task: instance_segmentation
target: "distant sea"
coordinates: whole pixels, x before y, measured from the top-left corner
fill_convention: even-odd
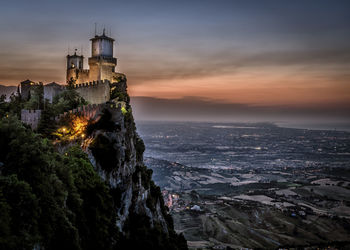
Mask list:
[[[296,123],[290,122],[276,122],[275,124],[278,126],[282,127],[291,128],[308,129],[315,130],[319,130],[346,131],[350,132],[350,122],[317,122],[319,123],[313,122],[294,122]]]
[[[171,162],[177,162],[187,166],[201,168],[222,168],[229,169],[250,167],[257,168],[292,167],[325,166],[334,167],[350,167],[350,132],[330,128],[319,126],[312,127],[298,124],[245,123],[211,123],[189,122],[149,122],[137,121],[137,128],[146,145],[145,157],[167,160]]]

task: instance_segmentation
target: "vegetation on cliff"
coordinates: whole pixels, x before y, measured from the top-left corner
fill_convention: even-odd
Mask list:
[[[52,122],[52,118],[58,115],[68,111],[87,104],[87,102],[81,97],[79,95],[74,89],[69,88],[64,91],[59,94],[60,95],[55,96],[52,103],[45,102],[45,108],[42,113],[41,119],[38,128],[38,132],[46,136],[51,136],[52,134],[57,128],[56,123]]]
[[[123,126],[119,123],[113,121],[113,115],[107,110],[105,110],[98,122],[90,124],[87,128],[87,133],[95,139],[90,143],[89,149],[96,160],[97,168],[101,171],[103,176],[119,176],[111,179],[116,179],[121,183],[110,189],[113,195],[116,210],[125,210],[125,203],[130,202],[130,206],[126,208],[128,212],[127,218],[123,225],[123,232],[120,236],[119,248],[124,249],[187,249],[187,244],[182,234],[178,235],[174,230],[173,221],[164,203],[160,189],[152,180],[152,170],[143,165],[143,155],[145,146],[141,138],[139,138],[135,132],[135,124],[131,114],[123,114]],[[129,187],[132,193],[129,202],[125,197]],[[133,170],[130,177],[125,169],[132,165]],[[164,225],[162,222],[158,217],[164,218]],[[151,210],[148,213],[144,210]],[[135,166],[130,162],[135,162]],[[142,197],[146,197],[144,201]]]
[[[58,154],[49,141],[41,138],[25,127],[15,118],[11,116],[0,120],[0,159],[1,165],[0,188],[0,214],[1,218],[0,235],[0,249],[32,249],[36,244],[49,249],[112,249],[117,239],[117,230],[114,222],[115,214],[109,188],[101,179],[95,171],[86,156],[78,146],[71,147],[63,154]]]
[[[32,109],[30,110],[38,109],[42,110],[41,118],[38,127],[38,132],[46,137],[52,137],[52,133],[58,128],[57,124],[53,122],[53,118],[58,115],[68,111],[87,104],[87,102],[73,89],[69,88],[61,92],[61,93],[54,97],[52,104],[46,100],[44,102],[43,93],[43,85],[33,86],[33,90],[28,100],[23,100],[20,95],[10,95],[10,102],[5,102],[6,96],[0,96],[0,117],[12,115],[17,117],[20,119],[21,110],[24,109]]]
[[[114,186],[105,179],[92,163],[90,158],[75,141],[64,144],[62,139],[74,132],[74,126],[67,125],[65,131],[61,131],[64,135],[54,147],[52,139],[61,137],[52,137],[52,131],[57,131],[57,126],[51,118],[58,113],[81,105],[85,102],[72,91],[68,90],[61,95],[51,104],[45,104],[47,112],[42,118],[38,133],[34,133],[30,128],[19,121],[20,109],[30,104],[13,95],[9,103],[1,103],[0,112],[0,249],[158,249],[187,249],[186,241],[183,236],[175,233],[172,219],[164,205],[160,190],[152,180],[152,172],[143,165],[143,154],[145,147],[142,140],[137,136],[130,106],[127,101],[127,114],[120,111],[122,123],[111,122],[116,115],[106,111],[97,122],[91,122],[89,126],[84,125],[84,133],[94,138],[89,147],[96,163],[101,165],[106,173],[120,170],[117,165],[126,163],[130,165],[131,176],[126,175],[117,180],[132,186],[131,201],[127,216],[122,227],[117,227],[121,209],[126,206],[126,192],[122,186]],[[136,209],[143,206],[143,201],[138,198],[146,192],[145,209],[149,209],[156,216],[152,218]],[[117,147],[110,139],[115,137],[121,140]]]

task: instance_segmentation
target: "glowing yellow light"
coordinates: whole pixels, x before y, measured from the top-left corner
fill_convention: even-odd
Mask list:
[[[88,124],[88,120],[84,117],[75,116],[71,122],[71,123],[68,128],[66,127],[61,127],[57,132],[58,135],[62,137],[63,137],[64,140],[74,140],[78,138],[86,138],[85,131]]]
[[[121,110],[123,115],[126,115],[128,111],[127,110],[125,107],[122,107]]]

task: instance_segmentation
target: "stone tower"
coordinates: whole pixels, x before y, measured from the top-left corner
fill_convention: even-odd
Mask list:
[[[88,81],[88,72],[86,72],[84,76],[83,71],[84,73],[83,66],[84,59],[83,55],[77,55],[76,51],[75,49],[75,53],[72,55],[67,55],[67,75],[66,80],[67,78],[67,83],[71,81],[76,82],[80,80],[80,81],[84,82],[85,80]]]
[[[90,39],[91,43],[92,55],[88,60],[90,71],[89,76],[91,80],[108,80],[113,83],[113,78],[115,70],[117,63],[117,59],[113,57],[113,47],[114,39],[111,38],[105,35],[105,31],[104,30],[102,36],[95,36],[94,38]]]
[[[111,82],[115,82],[120,75],[114,71],[117,64],[117,59],[113,57],[113,48],[114,40],[106,35],[104,29],[102,35],[96,35],[91,40],[91,57],[88,58],[89,70],[83,68],[84,59],[83,55],[77,55],[76,51],[73,55],[67,55],[67,75],[66,79],[67,83],[72,82],[73,84],[77,84],[96,81],[102,81],[107,80]]]

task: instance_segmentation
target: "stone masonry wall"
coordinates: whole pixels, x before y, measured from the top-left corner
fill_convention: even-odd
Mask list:
[[[44,100],[46,99],[51,103],[52,103],[55,96],[61,93],[64,89],[64,87],[59,85],[44,85]]]
[[[82,116],[84,117],[88,120],[92,119],[96,120],[99,115],[100,115],[102,110],[104,109],[115,110],[121,110],[122,105],[120,103],[108,102],[110,103],[96,104],[89,104],[69,111],[59,115],[60,116],[55,117],[55,121],[57,122],[58,121],[69,114],[74,114],[78,116]]]
[[[110,100],[110,83],[107,79],[103,81],[96,81],[85,83],[80,84],[76,84],[75,83],[74,88],[79,94],[82,97],[90,104],[99,104],[104,103]]]
[[[33,130],[37,129],[40,119],[42,110],[28,110],[22,109],[21,112],[21,121],[26,124],[29,125],[30,125]]]

